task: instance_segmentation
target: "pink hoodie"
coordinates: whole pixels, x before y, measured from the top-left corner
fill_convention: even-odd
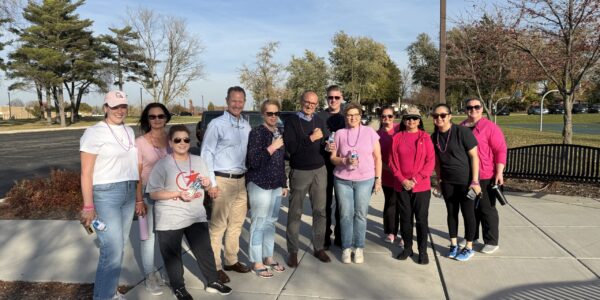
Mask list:
[[[396,191],[403,191],[402,181],[406,179],[414,179],[416,183],[412,190],[414,192],[421,192],[431,190],[430,178],[433,172],[435,165],[435,153],[433,144],[430,137],[426,132],[419,130],[416,145],[416,153],[410,154],[406,157],[401,157],[400,150],[406,146],[402,142],[406,139],[402,136],[412,134],[405,131],[398,132],[394,135],[389,160],[389,166],[395,178],[394,187]],[[407,164],[412,166],[412,170],[407,170]],[[414,156],[414,162],[407,162],[406,159],[413,159]]]
[[[478,142],[478,152],[480,164],[480,168],[479,172],[481,181],[495,177],[496,165],[500,163],[506,165],[507,149],[505,138],[500,127],[489,120],[485,118],[481,118],[476,124],[472,132],[477,140]],[[467,122],[466,120],[459,124],[465,126]]]

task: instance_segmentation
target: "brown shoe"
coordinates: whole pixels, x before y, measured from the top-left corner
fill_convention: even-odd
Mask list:
[[[218,279],[222,284],[230,282],[230,279],[226,273],[222,270],[219,270],[217,271],[218,275]]]
[[[288,259],[287,262],[288,266],[292,268],[296,268],[299,265],[297,257],[297,253],[289,253]]]
[[[234,271],[240,273],[247,273],[251,271],[251,268],[250,268],[243,264],[239,262],[234,263],[236,264],[230,265],[226,265],[222,268],[226,271]]]
[[[325,250],[323,250],[322,249],[314,252],[314,256],[320,260],[322,262],[327,263],[331,261],[330,257],[326,254]]]

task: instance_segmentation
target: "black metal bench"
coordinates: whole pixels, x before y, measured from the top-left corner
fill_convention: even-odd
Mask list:
[[[531,179],[547,181],[562,181],[588,183],[600,183],[600,148],[579,145],[559,144],[544,144],[542,145],[532,145],[508,149],[507,164],[505,170],[504,176],[510,178]]]

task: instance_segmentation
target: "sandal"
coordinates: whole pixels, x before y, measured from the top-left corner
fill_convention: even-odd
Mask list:
[[[273,277],[273,274],[269,272],[269,270],[268,268],[265,268],[261,269],[253,269],[253,272],[259,277],[267,279]]]
[[[267,265],[271,270],[276,272],[281,273],[285,271],[285,267],[277,262],[275,262],[271,264],[267,264]]]

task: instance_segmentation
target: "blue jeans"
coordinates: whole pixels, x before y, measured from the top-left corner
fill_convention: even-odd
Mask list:
[[[148,240],[140,240],[140,248],[143,271],[146,278],[152,272],[156,271],[155,263],[155,238],[154,213],[153,215],[155,201],[149,198],[149,194],[144,193],[144,202],[146,205],[146,218],[148,229]],[[145,190],[145,186],[142,186],[143,190]]]
[[[117,290],[121,269],[124,247],[128,237],[134,213],[137,181],[126,181],[113,183],[94,185],[93,190],[94,205],[98,219],[106,224],[106,231],[96,231],[100,246],[100,253],[99,260],[96,272],[94,288],[94,300],[107,299],[112,299]]]
[[[263,258],[272,257],[274,250],[275,224],[278,219],[280,209],[282,188],[267,190],[261,188],[252,182],[249,182],[247,187],[250,204],[251,222],[250,230],[249,259],[252,263],[262,262]]]
[[[335,177],[334,181],[335,191],[339,196],[340,204],[340,220],[342,240],[342,249],[352,248],[365,248],[365,241],[367,222],[367,217],[370,199],[374,182],[374,178],[361,181],[355,181],[345,180]]]

